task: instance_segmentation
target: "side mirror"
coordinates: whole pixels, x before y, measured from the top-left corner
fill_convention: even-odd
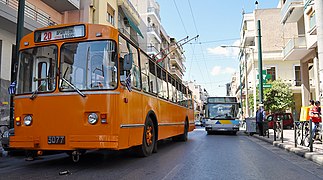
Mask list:
[[[128,71],[130,71],[132,67],[133,60],[133,56],[132,53],[128,53],[130,54],[126,54],[124,57],[124,59],[123,70]]]

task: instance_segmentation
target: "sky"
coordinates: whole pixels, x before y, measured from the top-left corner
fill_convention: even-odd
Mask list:
[[[206,89],[210,96],[226,96],[226,91],[225,84],[230,83],[233,72],[239,73],[239,62],[238,58],[239,48],[222,48],[221,45],[230,46],[239,46],[240,32],[242,20],[242,12],[249,13],[253,12],[255,8],[255,0],[168,0],[156,0],[160,6],[161,24],[169,36],[174,38],[179,41],[189,35],[189,39],[199,35],[197,39],[183,45],[184,51],[186,72],[184,72],[184,81],[194,81],[204,89]],[[275,8],[277,7],[279,0],[258,0],[258,9]]]

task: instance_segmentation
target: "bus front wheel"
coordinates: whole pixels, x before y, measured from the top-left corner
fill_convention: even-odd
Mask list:
[[[136,150],[137,154],[141,157],[146,157],[151,155],[153,151],[155,146],[156,140],[155,135],[156,137],[156,133],[153,122],[150,117],[147,117],[144,128],[142,143],[142,145],[138,146]]]

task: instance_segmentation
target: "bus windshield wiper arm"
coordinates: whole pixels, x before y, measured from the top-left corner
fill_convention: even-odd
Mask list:
[[[30,98],[32,100],[34,100],[35,99],[40,87],[47,81],[43,81],[32,94]]]
[[[80,91],[77,87],[70,82],[64,78],[62,76],[62,80],[65,82],[71,87],[79,93],[82,97],[86,97],[86,95]]]

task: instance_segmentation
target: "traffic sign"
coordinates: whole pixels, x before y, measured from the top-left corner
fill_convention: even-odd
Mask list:
[[[272,88],[272,84],[263,84],[263,88]]]

